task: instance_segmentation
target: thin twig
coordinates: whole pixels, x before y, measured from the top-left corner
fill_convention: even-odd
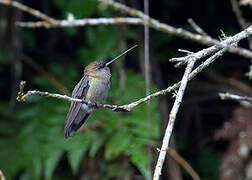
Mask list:
[[[55,24],[52,26],[48,23],[44,21],[32,22],[17,22],[16,24],[21,27],[30,28],[38,28],[42,27],[47,28],[54,28],[61,27],[59,28],[65,27],[69,27],[88,26],[86,25],[93,26],[99,25],[122,24],[134,24],[132,25],[144,24],[142,19],[138,18],[126,17],[116,17],[114,18],[85,18],[81,19],[63,20],[55,20]]]
[[[246,101],[252,103],[252,98],[247,96],[242,96],[234,94],[232,94],[227,92],[225,93],[219,93],[220,98],[223,100],[232,100],[240,102],[241,101]]]
[[[232,6],[233,11],[242,29],[244,29],[248,27],[248,24],[244,18],[238,4],[238,1],[236,0],[230,0],[230,2]]]
[[[163,143],[158,160],[155,171],[153,179],[154,179],[158,180],[160,175],[163,164],[165,157],[166,152],[164,152],[167,148],[169,144],[169,140],[171,135],[175,119],[172,119],[171,113],[173,112],[171,111],[168,125],[163,142]],[[226,51],[226,49],[222,49],[214,55],[209,58],[203,63],[190,73],[188,80],[190,80],[194,77],[200,72],[207,67],[219,57],[223,55]],[[180,84],[182,84],[182,80],[181,82],[175,84],[173,87],[176,88],[176,86],[181,88]],[[180,101],[177,102],[180,103]],[[177,97],[177,98],[178,98],[178,94]],[[175,104],[174,102],[174,106]],[[166,142],[165,140],[166,138]],[[163,147],[163,151],[162,150]],[[184,79],[184,76],[183,77]],[[178,93],[179,95],[179,92]],[[174,121],[171,121],[172,120]],[[166,146],[166,149],[165,148]]]
[[[150,94],[150,67],[149,48],[149,26],[146,24],[144,24],[144,49],[145,69],[144,67],[145,73],[145,78],[146,92],[146,96],[149,96]],[[148,129],[148,133],[149,141],[151,141],[152,137],[151,131],[152,133],[151,126],[151,121],[150,106],[150,102],[149,100],[146,104],[147,119]],[[148,165],[150,177],[147,178],[151,179],[152,175],[151,167],[152,163],[151,152],[151,147],[150,144],[147,148],[148,152]],[[149,15],[149,0],[144,0],[144,10],[145,14]]]
[[[216,53],[201,64],[195,69],[194,69],[190,75],[189,79],[191,80],[193,78],[200,72],[207,67],[212,63],[218,58],[222,56],[227,50],[226,48],[225,48],[221,50]]]
[[[179,164],[189,173],[193,180],[200,180],[200,178],[196,171],[195,171],[187,161],[174,150],[173,149],[169,147],[167,150],[168,155],[171,157]]]
[[[239,42],[241,40],[245,38],[246,38],[252,34],[252,25],[246,29],[235,35],[227,38],[226,40],[222,41],[219,45],[215,45],[197,52],[197,53],[192,54],[184,57],[172,58],[169,60],[172,62],[182,62],[184,63],[188,61],[188,60],[195,59],[197,60],[207,56],[223,48],[223,47],[227,48],[226,50],[230,49],[232,47],[229,45],[232,45]]]
[[[242,12],[239,7],[238,1],[236,0],[230,0],[230,2],[232,6],[233,11],[238,21],[238,22],[243,30],[247,28],[250,24],[246,21],[242,14]],[[248,40],[249,44],[251,50],[252,48],[252,37],[248,37]]]
[[[21,10],[22,11],[26,12],[36,17],[45,21],[51,25],[54,25],[55,24],[55,20],[47,15],[39,11],[24,5],[16,1],[8,0],[0,0],[1,5],[2,4],[9,5],[16,8]]]
[[[196,32],[204,36],[208,36],[208,34],[198,25],[196,23],[191,17],[190,19],[189,17],[188,22]]]
[[[188,50],[182,49],[178,49],[179,52],[182,52],[187,54],[188,55],[192,54],[194,53]]]
[[[196,61],[196,59],[193,59],[189,61],[185,70],[183,77],[181,81],[181,85],[180,86],[174,103],[170,113],[169,116],[169,120],[165,133],[162,143],[161,151],[160,152],[155,169],[154,173],[153,180],[159,180],[159,179],[163,165],[166,155],[168,147],[172,133],[176,117],[178,111],[186,88],[187,84],[189,80],[190,74]]]
[[[120,3],[116,2],[112,0],[97,0],[100,2],[113,8],[114,9],[126,14],[133,16],[136,16],[143,19],[144,23],[148,23],[149,27],[153,28],[154,29],[168,33],[182,38],[191,40],[199,43],[205,45],[218,45],[222,47],[223,48],[229,45],[224,45],[224,44],[219,45],[220,43],[221,42],[216,39],[212,38],[208,36],[206,37],[199,34],[195,34],[180,28],[176,28],[172,26],[168,25],[164,23],[161,23],[140,11]],[[252,58],[252,51],[247,50],[247,49],[230,46],[229,46],[228,51],[232,53],[238,54],[244,57],[248,58]]]
[[[5,180],[5,177],[2,171],[0,169],[0,178],[1,180]]]

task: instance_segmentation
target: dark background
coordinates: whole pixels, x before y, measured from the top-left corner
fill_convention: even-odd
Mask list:
[[[161,146],[161,142],[168,119],[169,112],[174,100],[172,94],[156,99],[151,99],[151,130],[148,129],[147,115],[145,105],[136,106],[133,111],[126,113],[116,112],[103,108],[93,113],[87,122],[71,141],[65,141],[63,131],[64,122],[69,106],[69,102],[57,99],[34,96],[30,97],[23,103],[17,103],[16,98],[20,81],[24,79],[27,83],[25,90],[33,89],[69,95],[82,76],[84,67],[94,60],[109,60],[133,45],[138,44],[138,48],[133,51],[112,66],[111,87],[107,104],[125,104],[139,99],[145,96],[144,68],[143,27],[130,25],[105,25],[68,28],[47,29],[43,28],[34,29],[20,28],[15,25],[15,21],[38,21],[34,17],[11,7],[0,5],[0,161],[0,168],[8,179],[145,179],[149,177],[147,146],[151,147],[151,161],[153,172],[158,154],[156,148]],[[231,101],[221,101],[217,93],[226,91],[246,95],[251,95],[251,81],[247,75],[251,64],[250,60],[230,53],[226,53],[198,76],[189,83],[176,121],[173,135],[172,146],[198,173],[202,179],[245,179],[250,172],[252,137],[250,131],[252,116],[250,108]],[[241,29],[229,1],[195,1],[159,0],[161,1],[150,1],[150,16],[160,21],[178,28],[182,28],[194,32],[192,28],[187,22],[187,18],[193,18],[210,36],[217,38],[221,36],[222,29],[227,36],[237,34]],[[150,29],[150,54],[152,83],[151,92],[165,88],[180,80],[183,74],[184,68],[177,69],[169,62],[170,58],[185,55],[177,50],[184,49],[194,52],[206,47],[195,42],[179,38],[169,34]],[[124,15],[109,8],[102,6],[97,2],[92,0],[45,0],[41,1],[22,1],[25,5],[39,10],[56,19],[66,19],[68,13],[72,13],[75,18],[100,17],[115,17]],[[164,166],[162,179],[191,179],[186,171],[168,158]],[[239,6],[246,20],[251,20],[251,6]],[[143,1],[136,1],[132,0],[125,3],[129,6],[143,11]],[[242,40],[238,45],[249,49],[248,40]],[[224,172],[231,172],[228,176]]]

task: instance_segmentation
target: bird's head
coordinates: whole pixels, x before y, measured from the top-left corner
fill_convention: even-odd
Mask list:
[[[107,75],[107,74],[110,75],[110,71],[109,67],[106,66],[106,63],[105,63],[101,61],[95,61],[91,63],[85,68],[84,73],[84,74],[88,75],[92,77],[99,78],[101,78]]]
[[[101,61],[95,61],[91,63],[85,68],[84,73],[85,74],[90,75],[88,76],[99,78],[103,78],[104,76],[108,76],[108,74],[110,78],[110,70],[108,66],[113,63],[113,62],[121,57],[136,47],[138,46],[136,45],[132,47],[127,50],[118,56],[106,63]]]

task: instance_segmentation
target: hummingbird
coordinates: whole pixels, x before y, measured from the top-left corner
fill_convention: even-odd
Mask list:
[[[101,61],[95,61],[90,63],[84,70],[84,74],[82,78],[75,87],[72,93],[72,97],[84,100],[86,103],[72,102],[68,113],[66,119],[64,131],[66,139],[70,139],[74,136],[77,131],[84,123],[92,112],[96,109],[98,104],[104,104],[107,98],[108,93],[110,86],[110,79],[111,75],[109,65],[113,63],[117,59],[118,59],[137,46],[137,44],[122,53],[118,56],[106,63]]]

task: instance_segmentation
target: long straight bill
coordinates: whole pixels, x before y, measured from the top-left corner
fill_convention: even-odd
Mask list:
[[[108,66],[116,60],[118,59],[130,51],[138,46],[139,45],[136,45],[132,47],[127,50],[115,58],[105,64],[105,66]]]

